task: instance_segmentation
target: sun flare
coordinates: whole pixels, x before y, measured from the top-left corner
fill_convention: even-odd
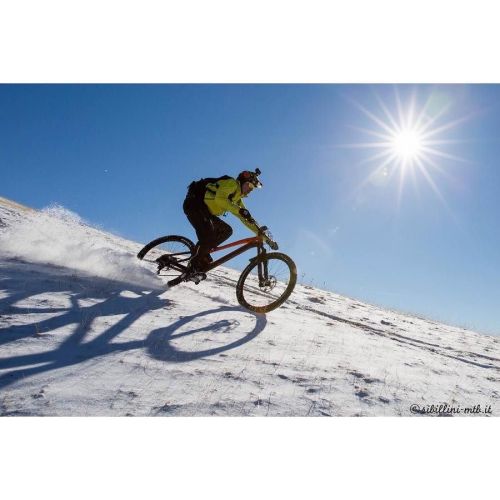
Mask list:
[[[395,133],[392,142],[392,148],[395,154],[405,160],[413,160],[419,157],[423,150],[423,141],[421,135],[418,130],[408,129],[410,130],[405,130]]]
[[[439,189],[436,179],[438,175],[450,176],[450,163],[446,164],[444,160],[463,161],[462,159],[449,153],[446,146],[459,142],[443,136],[460,122],[466,121],[464,117],[450,121],[442,121],[449,110],[449,100],[443,99],[439,93],[431,94],[422,106],[418,107],[416,92],[413,92],[407,102],[403,102],[396,87],[395,92],[395,105],[393,109],[377,95],[378,110],[369,109],[354,101],[352,103],[370,119],[370,128],[354,127],[363,136],[370,136],[372,140],[346,145],[347,147],[367,149],[375,152],[362,160],[361,164],[370,163],[374,164],[364,182],[360,185],[359,190],[368,183],[375,185],[389,185],[395,174],[399,179],[398,204],[401,199],[408,174],[412,179],[414,187],[418,192],[419,178],[424,179],[441,201],[446,204],[444,198]]]

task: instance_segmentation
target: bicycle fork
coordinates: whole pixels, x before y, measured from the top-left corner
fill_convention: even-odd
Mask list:
[[[265,259],[266,253],[265,247],[259,246],[257,251],[258,265],[258,270],[259,286],[262,287],[270,286],[270,282],[268,274],[268,262],[266,258]]]

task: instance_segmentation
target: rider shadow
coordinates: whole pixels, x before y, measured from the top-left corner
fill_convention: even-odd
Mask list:
[[[267,324],[267,319],[265,315],[261,314],[256,314],[241,307],[224,306],[204,311],[193,315],[182,317],[171,325],[152,331],[149,335],[146,341],[147,350],[149,355],[154,358],[162,361],[173,362],[187,362],[216,355],[239,347],[252,340],[263,331]],[[224,319],[215,322],[199,328],[194,328],[176,333],[195,319],[214,314],[218,314],[222,312],[241,313],[252,315],[255,319],[255,324],[251,331],[248,332],[239,338],[227,344],[209,349],[194,351],[185,351],[177,349],[171,342],[177,339],[205,331],[209,334],[226,333],[236,330],[234,322]]]
[[[71,328],[71,333],[65,336],[50,350],[44,350],[42,346],[40,351],[21,353],[8,357],[0,356],[0,390],[22,379],[77,365],[86,361],[120,352],[146,349],[148,355],[163,361],[180,362],[193,360],[217,354],[240,346],[253,339],[266,327],[265,315],[257,316],[253,329],[229,344],[197,352],[184,352],[177,349],[170,343],[174,340],[204,330],[214,334],[234,330],[234,321],[222,320],[206,326],[176,333],[197,318],[223,312],[253,314],[239,307],[223,306],[178,319],[169,326],[152,331],[147,338],[117,342],[118,337],[144,315],[152,311],[173,307],[173,302],[160,296],[165,290],[144,292],[141,287],[111,281],[94,277],[69,277],[65,271],[51,266],[37,266],[37,272],[31,271],[28,276],[20,264],[13,263],[8,267],[3,269],[0,281],[4,294],[0,301],[0,313],[20,319],[19,324],[0,325],[0,346],[30,338],[42,338],[46,335],[55,335],[57,330]],[[69,298],[70,304],[58,308],[46,307],[40,302],[41,308],[22,307],[19,302],[44,293],[64,293]],[[88,338],[94,322],[100,318],[111,318],[119,315],[123,316],[116,323],[112,322],[95,336]],[[58,313],[54,316],[37,319],[36,313]],[[121,295],[124,290],[135,292],[130,296]],[[24,315],[28,315],[29,321],[22,320]]]

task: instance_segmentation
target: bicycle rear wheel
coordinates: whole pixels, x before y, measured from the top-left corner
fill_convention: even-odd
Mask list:
[[[238,302],[244,307],[252,311],[259,313],[264,313],[272,311],[284,303],[291,294],[295,286],[297,278],[297,271],[296,266],[292,259],[286,255],[281,253],[276,252],[266,254],[260,262],[257,260],[251,262],[243,271],[238,281],[236,291]],[[259,264],[261,268],[259,273]]]
[[[155,239],[143,247],[137,255],[139,259],[149,263],[159,269],[158,275],[167,277],[171,280],[177,278],[185,272],[187,264],[193,255],[195,250],[195,244],[190,240],[182,236],[174,235],[170,235]],[[159,266],[161,261],[162,266]]]

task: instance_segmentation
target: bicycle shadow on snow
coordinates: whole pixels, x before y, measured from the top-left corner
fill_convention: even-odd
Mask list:
[[[256,314],[239,306],[223,306],[181,318],[172,325],[152,331],[146,341],[148,353],[155,359],[172,362],[186,362],[215,355],[241,346],[252,340],[262,332],[268,323],[265,314]],[[226,344],[213,348],[196,351],[187,351],[176,348],[172,342],[184,337],[206,331],[208,334],[229,333],[239,330],[240,324],[237,320],[224,319],[196,328],[184,330],[184,327],[194,320],[206,316],[225,312],[238,312],[255,317],[255,323],[253,329],[238,339]],[[175,333],[179,330],[183,330],[179,333]]]
[[[0,268],[0,288],[4,291],[0,301],[0,316],[9,317],[18,323],[0,327],[0,389],[24,379],[66,367],[83,363],[91,359],[143,348],[147,355],[158,360],[168,362],[185,362],[215,355],[238,347],[252,340],[265,328],[267,321],[264,315],[256,315],[240,307],[223,306],[184,317],[167,326],[145,333],[145,339],[117,342],[117,338],[144,315],[156,310],[175,307],[172,300],[160,297],[167,290],[147,291],[130,283],[120,283],[101,278],[85,276],[76,276],[69,270],[50,265],[33,265],[17,261],[9,262],[9,266]],[[188,352],[177,349],[172,343],[178,339],[204,330],[212,334],[233,332],[239,324],[236,320],[217,320],[204,326],[177,333],[179,329],[185,329],[194,319],[223,312],[239,312],[255,316],[256,320],[253,329],[236,340],[214,348]],[[6,357],[1,356],[2,345],[40,339],[46,335],[61,336],[61,341],[52,349]],[[26,307],[15,305],[43,293],[66,293],[71,304],[66,307]],[[96,335],[93,326],[96,320],[117,315],[122,316],[118,321],[103,328]],[[32,315],[57,312],[56,316],[26,323],[21,320],[23,315]],[[72,328],[72,332],[66,335],[56,331],[62,328]],[[122,296],[124,291],[133,292],[136,296]],[[22,350],[23,344],[19,344],[18,352]],[[87,339],[92,332],[92,340]],[[83,305],[87,301],[91,305]]]

